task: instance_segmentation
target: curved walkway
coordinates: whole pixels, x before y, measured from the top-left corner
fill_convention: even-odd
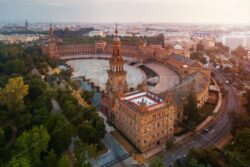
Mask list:
[[[62,60],[67,60],[82,59],[92,59],[90,58],[99,59],[108,59],[112,56],[108,54],[87,54],[85,55],[79,55],[63,56],[59,58]],[[138,62],[138,59],[134,57],[123,56],[123,58],[125,61],[134,62]]]
[[[177,84],[179,83],[179,76],[174,72],[168,68],[162,65],[153,63],[145,64],[145,66],[146,66],[154,71],[159,77],[159,81],[158,83],[151,91],[157,94],[159,94],[168,90],[172,88]]]

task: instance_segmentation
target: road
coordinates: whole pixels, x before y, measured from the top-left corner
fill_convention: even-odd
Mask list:
[[[128,158],[130,156],[126,150],[114,139],[110,133],[106,133],[103,139],[102,138],[102,142],[108,150],[108,152],[102,155],[97,159],[91,161],[92,166],[95,167],[108,167],[113,165],[123,160]]]
[[[237,94],[235,88],[230,85],[228,85],[224,84],[225,89],[228,91],[228,95],[225,98],[224,102],[222,106],[221,111],[214,122],[210,124],[208,128],[210,132],[201,134],[199,133],[195,134],[191,137],[181,144],[178,145],[170,151],[168,152],[163,153],[160,157],[163,161],[164,166],[166,166],[172,164],[177,159],[186,155],[191,148],[204,147],[202,148],[212,145],[216,146],[216,143],[224,136],[229,133],[230,133],[231,127],[231,121],[228,114],[231,111],[239,112],[239,102],[237,96]],[[218,72],[215,72],[216,76],[216,78],[220,80],[223,84],[226,80],[223,75]]]

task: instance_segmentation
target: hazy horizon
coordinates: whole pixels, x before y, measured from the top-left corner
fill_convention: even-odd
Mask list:
[[[20,1],[16,0],[0,0],[0,9],[1,13],[0,18],[0,22],[17,23],[22,23],[26,18],[31,22],[36,22],[47,23],[51,22],[58,23],[111,23],[117,22],[122,23],[143,23],[148,24],[152,23],[165,24],[231,24],[244,24],[242,25],[250,24],[250,0],[167,0],[24,0]]]

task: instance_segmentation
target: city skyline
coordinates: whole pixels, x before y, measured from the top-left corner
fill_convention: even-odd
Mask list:
[[[34,0],[36,1],[28,0],[24,0],[21,2],[13,0],[9,1],[5,0],[0,0],[0,11],[6,14],[0,16],[0,22],[22,22],[25,18],[32,22],[60,22],[103,23],[109,23],[118,21],[120,23],[185,23],[208,24],[250,24],[250,20],[248,18],[250,15],[250,5],[249,1],[243,0],[238,1],[234,0],[227,1],[225,0],[216,1],[214,0],[210,1],[190,0],[186,1],[180,0],[172,1],[174,0],[136,0],[132,1],[118,0],[97,0],[93,1],[87,0],[82,1],[80,0]]]

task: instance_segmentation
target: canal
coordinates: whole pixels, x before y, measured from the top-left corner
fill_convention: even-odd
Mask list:
[[[94,93],[92,103],[93,106],[97,108],[95,109],[100,109],[101,107],[101,97],[102,95],[100,91],[99,91],[95,88],[91,87],[91,84],[86,81],[85,81],[82,79],[80,79],[82,88],[85,90],[89,91],[93,91]]]

